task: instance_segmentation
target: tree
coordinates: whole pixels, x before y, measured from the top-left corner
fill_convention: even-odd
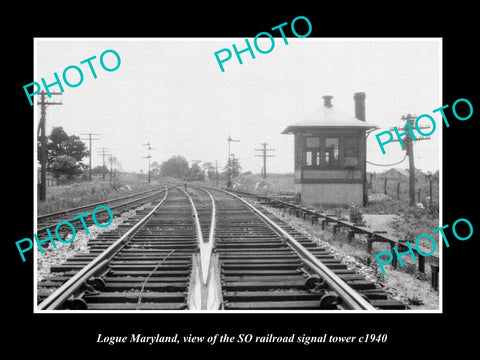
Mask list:
[[[184,157],[180,156],[174,156],[169,159],[161,164],[160,168],[160,172],[161,176],[168,176],[173,177],[184,180],[188,176],[189,172],[189,166],[187,161]]]
[[[109,170],[107,166],[100,165],[95,167],[92,170],[92,175],[102,175],[104,173],[108,174]]]
[[[204,179],[204,173],[199,164],[201,162],[197,160],[194,160],[189,170],[188,171],[187,180],[190,181],[203,181]]]
[[[232,158],[234,159],[230,159],[230,166],[231,176],[234,177],[240,175],[242,169],[237,158]],[[229,164],[225,165],[224,170],[227,174],[228,172],[228,165]]]
[[[82,167],[77,163],[73,157],[66,155],[59,155],[53,159],[50,165],[50,168],[55,178],[65,177],[65,179],[70,180],[74,179],[76,176],[80,175],[82,171]]]
[[[85,165],[80,161],[89,154],[87,147],[79,138],[80,137],[74,135],[70,136],[64,131],[62,127],[54,127],[48,137],[47,146],[47,158],[46,160],[47,170],[52,172],[55,178],[60,178],[63,174],[65,178],[70,180],[79,175],[85,169]]]
[[[47,151],[47,168],[57,156],[69,156],[73,158],[75,162],[80,163],[84,157],[88,156],[89,154],[86,144],[81,141],[78,136],[74,135],[69,136],[63,129],[62,127],[54,127],[51,132],[50,136],[48,136]]]
[[[154,177],[159,177],[160,175],[161,169],[161,165],[156,161],[154,161],[150,166],[151,176]]]
[[[216,176],[215,166],[210,162],[205,162],[204,164],[203,162],[204,171],[206,172],[206,176],[211,180],[215,180]]]

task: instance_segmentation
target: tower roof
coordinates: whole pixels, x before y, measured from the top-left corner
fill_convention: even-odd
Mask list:
[[[298,123],[288,126],[281,134],[292,134],[299,131],[304,130],[307,128],[335,128],[340,127],[344,128],[371,129],[378,128],[378,126],[362,121],[351,115],[333,106],[331,103],[332,96],[323,96],[325,102],[323,106],[315,111]]]

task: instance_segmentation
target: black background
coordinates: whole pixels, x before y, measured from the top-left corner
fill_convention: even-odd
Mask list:
[[[160,4],[124,3],[109,4],[102,12],[97,4],[49,4],[17,10],[13,7],[8,11],[13,21],[2,25],[7,50],[2,57],[9,64],[3,67],[8,82],[3,85],[4,162],[3,187],[4,214],[3,233],[3,293],[4,306],[2,326],[6,331],[5,346],[20,353],[32,349],[31,357],[47,358],[70,352],[98,356],[102,354],[121,354],[128,348],[136,351],[163,354],[167,351],[217,352],[221,350],[249,353],[258,350],[279,353],[290,346],[300,353],[309,352],[318,356],[325,351],[355,350],[357,354],[384,356],[393,353],[402,353],[405,357],[458,348],[464,351],[475,344],[475,327],[470,327],[477,312],[475,266],[478,248],[479,221],[473,205],[477,199],[477,125],[480,109],[474,85],[478,82],[478,42],[474,34],[473,6],[459,3],[423,8],[406,3],[386,3],[380,7],[368,7],[366,3],[342,4],[336,7],[322,3],[301,9],[293,9],[290,3],[269,5],[260,11],[258,6],[248,6],[244,3],[224,3],[217,6],[204,4],[196,10],[185,3],[180,11]],[[33,235],[33,159],[34,129],[32,109],[26,100],[22,86],[33,81],[33,37],[231,37],[249,38],[300,15],[308,17],[314,27],[310,37],[443,37],[443,104],[451,104],[446,111],[451,127],[443,129],[443,224],[451,224],[459,218],[469,218],[475,229],[473,237],[463,242],[454,239],[449,230],[450,248],[444,248],[443,266],[444,314],[187,314],[33,314],[33,257],[28,254],[26,263],[22,263],[14,242]],[[269,344],[163,345],[128,344],[111,346],[96,343],[97,334],[128,336],[133,333],[172,335],[194,335],[207,337],[219,333],[288,336],[292,334],[358,336],[369,333],[388,334],[387,344],[326,344],[296,345]],[[455,120],[450,107],[457,98],[467,98],[473,104],[474,114],[467,122]],[[424,109],[429,115],[432,109]]]

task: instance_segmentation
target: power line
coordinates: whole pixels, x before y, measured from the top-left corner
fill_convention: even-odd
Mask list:
[[[107,150],[109,149],[105,147],[101,147],[100,149],[102,152],[96,155],[102,155],[103,162],[102,174],[102,178],[105,179],[105,156],[110,154],[106,153],[106,149]]]
[[[401,147],[405,150],[409,158],[409,184],[410,206],[415,206],[415,168],[414,164],[413,141],[413,129],[428,129],[431,127],[416,127],[414,122],[417,117],[416,115],[407,114],[401,117],[402,120],[406,121],[406,123],[403,130],[408,130],[410,127],[410,131],[406,131],[406,136],[404,141],[397,139],[393,140],[394,142],[398,141],[405,145]],[[416,141],[426,140],[431,139],[428,137],[416,137],[415,135]]]
[[[99,139],[92,139],[92,135],[101,135],[99,134],[85,133],[81,133],[81,135],[88,135],[88,139],[80,139],[83,140],[89,140],[89,181],[92,181],[91,166],[92,145],[92,141],[101,140]]]
[[[116,177],[117,168],[115,167],[114,169],[113,165],[115,164],[115,166],[119,165],[118,158],[114,156],[112,155],[114,154],[108,154],[109,158],[110,168],[110,181],[112,181],[112,177]]]
[[[378,164],[367,161],[365,161],[369,164],[377,166],[390,166],[397,165],[401,163],[406,159],[407,155],[406,152],[402,160],[398,162],[390,164]]]
[[[267,176],[266,163],[266,158],[269,157],[275,157],[275,155],[267,155],[267,151],[275,151],[275,149],[268,149],[266,148],[268,144],[266,143],[262,143],[260,144],[264,147],[261,149],[255,149],[255,151],[261,151],[262,153],[262,155],[255,155],[255,157],[263,157],[263,166],[262,171],[263,177],[265,180]]]
[[[146,144],[141,144],[144,146],[148,146],[148,156],[142,158],[147,158],[148,160],[148,182],[150,185],[151,180],[150,173],[150,157],[151,159],[150,151],[153,150],[157,150],[153,148],[152,148],[149,142]]]
[[[227,188],[231,188],[231,173],[230,166],[231,168],[230,161],[230,142],[240,142],[240,140],[236,140],[232,139],[230,135],[229,135],[227,139],[228,145],[228,153],[227,171],[228,177],[227,184]]]

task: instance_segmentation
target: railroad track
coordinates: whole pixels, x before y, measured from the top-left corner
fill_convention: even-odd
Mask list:
[[[255,207],[236,195],[218,189],[170,187],[163,196],[135,216],[131,222],[111,232],[105,232],[89,243],[90,253],[78,255],[51,269],[51,276],[38,283],[38,309],[133,310],[350,310],[405,309],[405,304],[388,298],[386,293],[360,275],[349,269],[326,250],[276,217]]]
[[[46,229],[52,230],[59,222],[67,221],[75,224],[77,229],[83,229],[81,219],[71,220],[75,217],[88,211],[89,215],[85,216],[84,219],[87,226],[93,225],[93,221],[91,215],[94,209],[100,205],[104,205],[109,207],[113,214],[115,216],[148,202],[165,191],[165,187],[161,187],[108,200],[68,209],[53,213],[37,216],[37,234],[40,236],[46,234]],[[99,211],[98,221],[101,222],[109,218],[105,211]],[[65,228],[62,233],[64,235],[69,232],[68,227],[66,231]]]

